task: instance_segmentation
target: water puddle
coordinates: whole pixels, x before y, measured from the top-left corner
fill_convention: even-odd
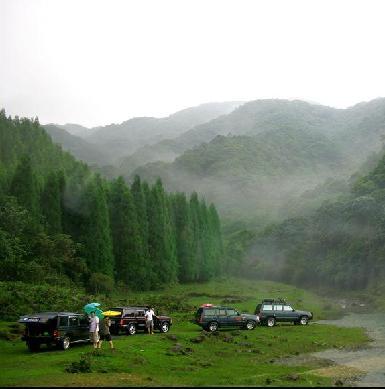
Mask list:
[[[317,358],[324,358],[332,361],[336,363],[358,371],[364,371],[364,375],[353,385],[367,387],[385,387],[385,313],[367,314],[356,314],[352,313],[339,320],[324,320],[318,322],[324,324],[331,324],[344,327],[364,327],[369,335],[373,340],[367,348],[353,351],[341,350],[332,349],[311,354]]]

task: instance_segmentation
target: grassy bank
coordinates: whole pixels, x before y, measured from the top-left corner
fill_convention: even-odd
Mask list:
[[[116,386],[138,385],[142,386],[223,385],[324,386],[334,383],[332,378],[317,376],[310,372],[315,364],[297,366],[279,365],[279,359],[334,347],[356,347],[368,340],[362,329],[338,327],[314,324],[307,326],[280,325],[274,328],[258,327],[252,331],[223,330],[216,334],[201,336],[201,328],[189,322],[195,306],[205,303],[225,303],[241,310],[251,312],[262,297],[286,297],[294,306],[314,311],[316,318],[329,317],[328,312],[338,314],[338,309],[321,298],[290,286],[269,282],[252,283],[248,281],[232,279],[197,285],[177,286],[171,289],[157,292],[132,294],[127,297],[111,297],[117,304],[121,300],[131,303],[154,303],[162,313],[170,314],[174,320],[170,333],[165,335],[157,334],[152,336],[140,333],[134,336],[119,336],[114,339],[116,350],[113,354],[106,347],[95,355],[88,344],[73,346],[67,352],[42,349],[40,353],[31,354],[20,340],[0,340],[0,386],[60,385],[79,386],[111,385]],[[78,372],[70,373],[67,369]],[[1,328],[7,328],[4,323]]]

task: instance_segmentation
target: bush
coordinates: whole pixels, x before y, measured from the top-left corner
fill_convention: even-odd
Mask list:
[[[114,291],[114,282],[112,278],[104,274],[98,273],[94,273],[90,278],[89,282],[88,283],[88,290],[92,293],[97,294],[102,293],[106,293],[108,294]]]
[[[80,361],[76,361],[71,363],[70,365],[66,367],[65,371],[69,373],[90,373],[92,372],[91,363],[91,356],[88,354],[84,355],[82,355]]]

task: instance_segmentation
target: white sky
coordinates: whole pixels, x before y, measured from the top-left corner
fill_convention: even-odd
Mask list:
[[[385,95],[385,1],[365,0],[282,0],[228,0],[103,0],[0,0],[0,107],[4,107],[8,114],[32,117],[37,115],[42,123],[53,122],[60,123],[73,122],[89,126],[120,122],[134,116],[164,116],[186,107],[213,101],[241,100],[245,101],[262,98],[300,98],[338,107],[343,107]]]

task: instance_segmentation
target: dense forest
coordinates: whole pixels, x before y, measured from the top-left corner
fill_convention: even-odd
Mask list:
[[[52,141],[37,119],[33,120],[7,117],[3,109],[0,115],[0,286],[9,290],[7,283],[18,281],[32,286],[46,284],[69,287],[84,287],[92,293],[108,292],[117,287],[139,290],[155,289],[171,283],[207,280],[225,268],[222,258],[223,251],[220,221],[214,205],[208,205],[194,193],[188,197],[182,193],[166,193],[160,180],[150,186],[136,177],[130,186],[121,177],[109,182],[90,170],[87,165],[76,160]]]
[[[385,151],[375,167],[365,174],[358,174],[352,177],[349,191],[340,195],[337,199],[324,202],[317,210],[307,217],[290,218],[281,223],[271,225],[258,234],[250,236],[244,247],[250,246],[246,261],[242,263],[242,273],[252,277],[284,280],[295,284],[321,288],[331,288],[341,290],[360,290],[367,289],[380,291],[384,289],[385,259]],[[370,167],[374,161],[368,161]],[[367,166],[363,166],[363,171],[367,170]]]

